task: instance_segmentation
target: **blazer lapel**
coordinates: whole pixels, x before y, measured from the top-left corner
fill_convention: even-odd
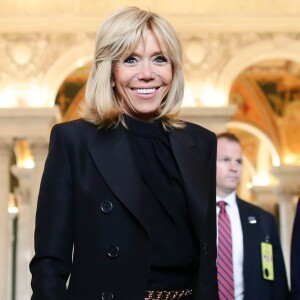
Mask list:
[[[189,209],[194,227],[195,232],[197,233],[197,237],[201,236],[202,223],[204,215],[206,214],[207,202],[201,200],[202,196],[205,200],[208,196],[204,194],[206,190],[202,188],[203,184],[203,174],[200,167],[203,164],[201,163],[202,157],[201,153],[198,149],[193,139],[188,135],[186,130],[175,130],[170,131],[170,140],[173,152],[180,171],[184,186],[187,198]]]
[[[126,137],[125,128],[121,125],[114,129],[99,129],[95,143],[96,144],[89,149],[95,163],[99,171],[112,190],[119,199],[131,212],[146,229],[146,207],[143,203],[141,187],[142,183],[133,159],[129,143]]]
[[[244,276],[247,278],[251,277],[251,272],[253,264],[253,253],[256,253],[255,248],[256,244],[257,243],[253,242],[257,240],[257,223],[254,223],[258,221],[253,213],[244,202],[237,198],[237,203],[239,210],[240,217],[242,228],[243,233],[244,261],[243,267],[244,271]]]

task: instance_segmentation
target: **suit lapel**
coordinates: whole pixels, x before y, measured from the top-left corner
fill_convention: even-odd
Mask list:
[[[248,205],[238,198],[237,199],[237,203],[239,210],[240,218],[242,227],[243,235],[244,258],[243,270],[245,278],[251,277],[251,271],[253,268],[253,253],[258,253],[255,249],[257,243],[254,241],[257,241],[257,223],[250,223],[254,220],[258,221],[256,216]]]
[[[99,129],[95,143],[96,144],[89,149],[95,163],[99,171],[112,190],[119,199],[131,212],[146,229],[145,219],[146,221],[146,207],[143,203],[141,187],[142,183],[133,159],[129,143],[126,137],[125,128],[121,125],[114,129]]]
[[[134,162],[128,140],[127,140],[124,127],[120,125],[115,129],[100,129],[97,134],[95,144],[89,149],[97,168],[109,186],[122,203],[126,206],[146,229],[146,207],[142,200],[142,189],[141,191],[142,182]],[[208,199],[206,184],[206,177],[201,167],[203,165],[201,152],[198,149],[193,139],[188,135],[186,130],[177,130],[175,129],[170,131],[170,141],[175,158],[181,174],[192,220],[198,238],[201,234],[202,222],[207,210],[207,202],[202,199]]]
[[[202,221],[207,209],[206,201],[201,200],[202,196],[206,200],[207,195],[203,194],[208,189],[203,189],[203,175],[201,171],[202,162],[202,156],[191,136],[187,134],[187,130],[175,130],[170,131],[170,140],[175,159],[179,168],[187,198],[190,213],[194,227],[194,229],[197,233],[197,237],[201,236]]]

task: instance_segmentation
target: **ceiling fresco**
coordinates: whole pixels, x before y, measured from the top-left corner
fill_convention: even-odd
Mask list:
[[[80,117],[80,104],[85,94],[85,86],[89,73],[91,65],[89,64],[79,68],[69,75],[60,87],[56,97],[55,103],[60,109],[62,116],[63,121],[69,121]]]
[[[232,86],[230,97],[230,103],[238,106],[238,110],[233,119],[239,121],[245,122],[254,126],[260,129],[268,136],[275,146],[281,158],[281,161],[286,164],[300,164],[300,68],[300,64],[285,60],[270,60],[254,65],[244,71],[235,81]]]

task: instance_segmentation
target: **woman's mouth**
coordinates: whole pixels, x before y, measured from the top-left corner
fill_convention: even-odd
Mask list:
[[[158,89],[156,88],[144,88],[146,89],[142,88],[138,88],[140,89],[132,89],[133,92],[140,94],[149,94],[153,93]]]

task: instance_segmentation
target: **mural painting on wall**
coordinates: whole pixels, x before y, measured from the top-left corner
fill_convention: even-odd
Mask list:
[[[253,125],[263,131],[271,140],[277,149],[283,163],[288,164],[300,164],[300,68],[300,64],[285,60],[273,60],[259,63],[245,70],[235,81],[232,87],[230,97],[230,102],[238,106],[238,110],[234,117],[234,120],[246,122]]]
[[[76,70],[71,74],[67,77],[60,87],[55,102],[58,106],[61,112],[63,121],[67,121],[79,118],[80,116],[80,104],[84,98],[85,94],[85,87],[88,76],[90,69],[90,63]]]

